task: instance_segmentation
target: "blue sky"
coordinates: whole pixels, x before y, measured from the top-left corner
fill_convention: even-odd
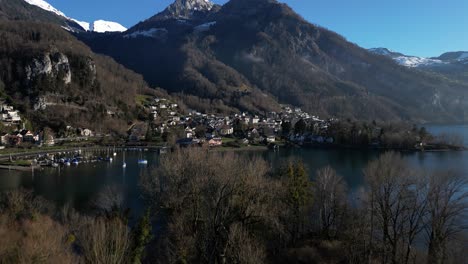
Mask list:
[[[366,48],[377,47],[386,47],[406,54],[429,57],[439,55],[447,51],[453,51],[468,50],[468,36],[467,32],[468,24],[468,0],[394,0],[390,1],[368,0],[283,0],[307,20],[332,30],[344,36],[350,41]],[[149,17],[162,10],[174,0],[49,0],[47,1],[70,17],[85,21],[93,21],[99,19],[115,21],[129,27]],[[220,4],[227,2],[226,0],[214,0],[213,2]]]

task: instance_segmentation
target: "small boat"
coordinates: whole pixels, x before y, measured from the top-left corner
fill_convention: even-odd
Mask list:
[[[79,163],[78,159],[73,159],[71,163],[74,165],[79,165]]]
[[[122,168],[126,168],[127,166],[128,165],[124,162],[122,166]]]
[[[53,164],[52,162],[51,166],[54,168],[58,168],[59,166],[59,164],[54,162]]]
[[[68,161],[66,161],[65,164],[65,166],[71,166],[71,163]]]
[[[117,156],[117,153],[115,152],[114,151],[113,156]]]
[[[144,159],[139,159],[138,162],[138,164],[144,165],[148,164],[148,161]]]

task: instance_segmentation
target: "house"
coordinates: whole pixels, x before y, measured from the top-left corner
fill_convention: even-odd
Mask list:
[[[256,116],[252,118],[251,121],[252,124],[258,124],[260,122],[260,118],[257,116]]]
[[[22,137],[22,141],[25,142],[34,143],[34,135],[31,131],[27,130],[24,130],[20,131],[20,133]]]
[[[213,129],[213,131],[205,133],[205,138],[208,139],[212,139],[216,137],[217,135],[215,131]]]
[[[154,111],[151,113],[153,117],[153,120],[156,120],[158,117],[158,112],[156,111]]]
[[[193,137],[195,134],[193,130],[194,129],[192,129],[189,127],[188,126],[185,130],[186,139],[187,138],[193,138]]]
[[[93,132],[89,129],[83,129],[81,132],[81,136],[88,137],[89,137],[93,136]]]
[[[223,136],[232,135],[234,132],[234,130],[232,126],[227,125],[223,125],[220,130],[220,134]]]
[[[145,124],[137,124],[136,126],[135,124],[131,130],[131,132],[129,138],[130,141],[141,141],[146,139],[146,136],[147,128]]]
[[[251,139],[256,138],[259,136],[259,133],[257,129],[255,128],[253,128],[247,131],[247,138]]]
[[[20,132],[15,132],[7,137],[7,143],[6,145],[16,146],[21,144],[23,141],[23,137]]]
[[[220,138],[211,138],[208,142],[208,143],[210,147],[214,147],[221,146],[222,144],[222,139]]]
[[[19,123],[21,120],[21,116],[20,118],[19,113],[16,109],[16,111],[11,110],[13,111],[8,111],[7,114],[7,121],[10,122],[15,123]]]
[[[2,133],[1,140],[1,144],[4,145],[8,145],[9,143],[9,136],[11,136],[7,133],[3,134]]]

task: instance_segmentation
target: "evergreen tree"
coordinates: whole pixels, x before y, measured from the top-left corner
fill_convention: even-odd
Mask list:
[[[133,248],[131,258],[131,263],[136,264],[140,264],[145,256],[145,248],[147,244],[151,241],[152,237],[151,230],[152,232],[151,223],[151,211],[148,209],[145,214],[140,220],[138,224],[135,228],[133,236]]]
[[[307,126],[306,122],[302,119],[301,119],[297,122],[296,123],[294,127],[294,132],[297,134],[302,134],[306,131],[307,127]]]

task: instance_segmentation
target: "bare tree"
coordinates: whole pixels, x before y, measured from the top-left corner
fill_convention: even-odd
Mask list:
[[[452,171],[448,172],[440,172],[432,174],[429,185],[428,200],[428,206],[429,214],[427,220],[426,230],[428,238],[428,263],[443,264],[447,257],[447,244],[449,240],[466,228],[466,218],[468,210],[468,181],[460,175]]]
[[[340,229],[344,214],[347,202],[346,191],[346,184],[341,176],[337,175],[336,171],[330,167],[325,167],[317,172],[317,176],[314,182],[314,193],[316,208],[317,206],[320,222],[320,229],[327,238],[331,238],[335,237],[338,230]]]
[[[422,230],[422,222],[426,205],[424,180],[421,180],[421,173],[411,169],[409,165],[403,160],[399,154],[390,152],[384,154],[378,159],[370,163],[364,171],[369,190],[368,195],[369,208],[371,224],[371,238],[380,241],[382,262],[401,263],[409,263],[414,241],[417,236]],[[371,248],[380,244],[373,244],[371,240]]]
[[[81,232],[79,235],[79,239],[83,252],[83,256],[88,263],[113,264],[126,263],[128,260],[131,241],[130,232],[126,224],[119,218],[107,219],[101,218],[93,219],[88,219]]]
[[[124,196],[122,188],[116,185],[111,185],[113,186],[108,186],[104,187],[102,191],[100,191],[93,202],[94,207],[105,212],[110,212],[114,210],[119,210],[123,209],[124,201]]]
[[[176,262],[180,261],[191,262],[224,263],[233,260],[247,259],[247,256],[239,256],[243,251],[246,255],[251,250],[235,243],[242,243],[238,236],[242,236],[247,241],[254,241],[261,245],[252,231],[253,227],[260,225],[267,226],[274,225],[275,205],[274,201],[276,185],[266,177],[268,167],[265,161],[260,159],[247,159],[231,153],[226,153],[222,155],[209,153],[206,149],[184,149],[163,157],[159,167],[154,174],[146,176],[143,183],[148,198],[168,215],[168,236],[165,253],[165,262]],[[243,250],[237,252],[233,248]]]

